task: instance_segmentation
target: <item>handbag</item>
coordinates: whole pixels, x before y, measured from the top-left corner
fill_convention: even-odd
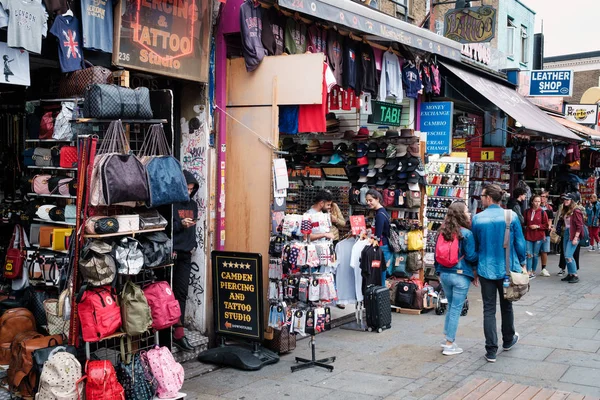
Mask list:
[[[49,335],[68,334],[70,323],[70,321],[65,321],[59,314],[59,309],[58,307],[59,303],[58,299],[48,299],[43,301],[44,309],[45,309]]]
[[[42,247],[46,248],[50,248],[50,247],[52,243],[52,235],[55,228],[52,226],[41,226],[39,232],[39,246]]]
[[[34,193],[39,194],[50,194],[49,183],[50,178],[51,180],[51,175],[42,174],[40,175],[35,175],[32,180],[31,189]]]
[[[121,361],[116,367],[116,372],[119,383],[122,385],[125,392],[125,398],[132,400],[144,400],[154,398],[155,393],[155,389],[152,384],[152,378],[147,378],[141,360],[141,356],[138,352],[131,357],[132,350],[130,337],[128,337],[127,342],[128,349],[126,357],[125,353],[124,338],[121,338],[120,346],[121,354]]]
[[[84,60],[86,67],[85,69],[75,71],[69,74],[60,81],[58,95],[59,98],[72,98],[83,97],[85,90],[88,86],[93,84],[110,83],[112,82],[112,72],[107,68],[99,66],[94,66],[90,63]]]
[[[115,244],[114,251],[114,257],[118,266],[118,273],[124,275],[137,275],[142,269],[144,265],[144,255],[139,241],[131,237],[125,237]]]
[[[34,159],[33,161],[34,148],[25,148],[23,152],[23,156],[24,166],[28,167],[29,166],[34,166],[35,164]]]
[[[506,274],[509,278],[509,286],[505,288],[504,295],[505,299],[512,302],[517,301],[521,298],[528,292],[530,287],[529,282],[529,275],[524,272],[512,272],[509,267],[510,263],[510,229],[512,217],[512,210],[504,210],[506,227],[505,230],[503,246],[505,250],[505,260]]]
[[[52,149],[38,147],[34,149],[34,152],[32,157],[34,161],[36,166],[47,167],[52,166]]]
[[[162,228],[166,227],[168,223],[166,219],[156,210],[145,211],[139,212],[139,229],[144,230]]]
[[[20,278],[23,272],[23,267],[26,257],[25,247],[29,247],[29,242],[22,226],[17,224],[13,230],[13,234],[6,253],[4,268],[4,278],[9,279],[16,279]]]
[[[52,110],[44,113],[41,119],[40,124],[39,135],[39,139],[52,139],[54,128],[54,119]]]
[[[149,119],[153,116],[150,104],[149,88],[141,87],[134,89],[127,88],[116,85],[98,84],[94,84],[87,87],[85,91],[84,114],[86,118],[114,119],[121,118],[128,118]]]
[[[184,202],[189,201],[189,196],[187,188],[187,182],[182,170],[181,166],[178,160],[171,155],[171,150],[168,144],[162,124],[156,124],[151,126],[140,149],[139,155],[146,167],[146,172],[149,189],[149,206],[154,207],[162,205]]]
[[[95,216],[87,219],[85,223],[85,229],[86,233],[91,234],[106,234],[117,233],[119,228],[119,224],[116,218],[99,216]]]
[[[118,232],[121,233],[136,231],[140,231],[140,220],[139,215],[135,214],[129,214],[127,215],[118,215],[114,217],[118,223]]]
[[[61,110],[57,116],[54,125],[54,130],[52,138],[56,140],[71,140],[73,137],[73,133],[71,123],[72,118],[73,120],[73,111],[75,107],[75,102],[62,102],[61,106]]]
[[[63,251],[69,248],[70,239],[73,231],[73,229],[69,228],[61,228],[59,229],[54,229],[52,240],[52,250],[59,251]]]
[[[77,166],[77,148],[74,146],[63,146],[60,150],[60,157],[59,166],[62,168],[73,168]]]

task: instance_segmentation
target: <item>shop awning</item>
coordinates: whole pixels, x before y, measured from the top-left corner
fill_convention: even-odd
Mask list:
[[[480,76],[476,75],[461,68],[445,63],[441,63],[448,69],[459,78],[521,124],[527,130],[534,131],[536,134],[553,139],[572,142],[583,142],[584,140],[556,121],[542,111],[535,105],[522,96],[513,89]]]
[[[358,30],[370,35],[375,35],[414,48],[443,56],[457,61],[461,60],[462,44],[438,35],[430,31],[400,20],[356,2],[349,0],[278,0],[278,4],[282,7],[351,28]]]
[[[597,139],[596,140],[600,139],[600,131],[595,130],[579,124],[557,116],[549,116],[554,120],[568,129],[587,138]]]

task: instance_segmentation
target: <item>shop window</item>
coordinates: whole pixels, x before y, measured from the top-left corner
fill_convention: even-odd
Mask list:
[[[507,20],[507,44],[506,53],[507,57],[514,58],[514,51],[515,35],[516,27],[512,19],[509,17]]]
[[[529,59],[529,41],[527,29],[525,26],[521,26],[521,63],[525,64],[528,63]]]

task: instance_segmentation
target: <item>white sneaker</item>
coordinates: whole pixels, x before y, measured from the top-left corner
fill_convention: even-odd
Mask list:
[[[595,249],[592,245],[588,250],[588,252],[594,252],[595,250]]]
[[[536,275],[532,273],[532,274],[529,275],[529,279],[532,280],[536,278]]]
[[[444,347],[444,349],[442,353],[444,355],[455,355],[460,354],[464,351],[456,345],[456,343],[454,343],[450,346],[448,346]]]
[[[550,277],[550,273],[548,272],[546,268],[543,268],[540,274],[541,276],[546,277]]]
[[[565,270],[563,269],[561,269],[557,274],[557,276],[563,276],[565,274]]]

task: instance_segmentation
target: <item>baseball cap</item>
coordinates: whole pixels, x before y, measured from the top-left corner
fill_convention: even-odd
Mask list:
[[[368,168],[371,169],[375,168],[375,159],[373,158],[368,158],[369,164],[368,163]]]
[[[388,161],[385,166],[384,169],[389,171],[390,170],[396,170],[398,167],[398,159],[396,158],[395,158],[388,160]]]
[[[362,156],[357,159],[357,165],[360,166],[367,166],[369,163],[368,158],[366,156]]]
[[[384,131],[378,129],[373,132],[372,138],[375,139],[381,138],[386,136]]]
[[[370,142],[368,146],[368,157],[371,158],[376,158],[377,154],[377,153],[379,150],[379,146],[374,142]]]
[[[569,200],[576,201],[576,197],[575,194],[571,193],[566,193],[562,195],[561,194],[561,199],[564,200]]]
[[[408,163],[409,157],[405,155],[405,156],[397,158],[395,159],[398,160],[397,170],[400,172],[406,172],[408,167]]]
[[[364,176],[360,176],[360,177],[357,182],[362,183],[366,183],[368,179],[366,175]]]
[[[318,157],[320,157],[320,160],[316,159],[317,162],[323,164],[329,164],[330,160],[331,157],[328,155],[323,155]]]
[[[330,161],[329,159],[329,164],[332,165],[336,165],[342,162],[343,162],[343,158],[339,154],[335,153],[337,154],[332,155]]]
[[[407,161],[406,171],[408,172],[412,172],[416,170],[419,165],[420,160],[418,158],[414,157],[410,157]]]
[[[398,157],[402,157],[406,155],[408,146],[405,144],[397,144],[396,147],[396,156]]]
[[[359,171],[360,175],[363,176],[367,176],[369,172],[368,168],[366,167],[361,167]]]
[[[362,157],[366,155],[368,151],[368,147],[366,144],[362,143],[359,143],[357,147],[357,155],[358,157]]]
[[[335,152],[340,153],[345,153],[348,151],[348,147],[347,144],[342,142],[343,143],[339,143],[335,148]]]
[[[407,179],[408,183],[412,184],[413,183],[418,183],[419,179],[419,175],[415,172],[410,172],[409,174],[408,172],[408,177]]]
[[[377,158],[385,158],[387,154],[386,155],[387,144],[385,143],[380,143],[377,154]]]
[[[373,177],[377,174],[377,170],[375,169],[369,169],[368,172],[367,177],[369,177],[369,178]]]
[[[377,168],[383,168],[386,164],[386,162],[384,158],[378,158],[375,160],[375,164],[374,167]]]
[[[420,188],[418,183],[408,183],[408,186],[409,190],[414,191],[420,191]]]
[[[395,158],[397,154],[396,146],[392,145],[394,144],[389,144],[386,148],[386,158]]]
[[[387,181],[387,176],[385,175],[381,175],[377,177],[378,179],[376,183],[376,185],[385,185],[385,184]]]

